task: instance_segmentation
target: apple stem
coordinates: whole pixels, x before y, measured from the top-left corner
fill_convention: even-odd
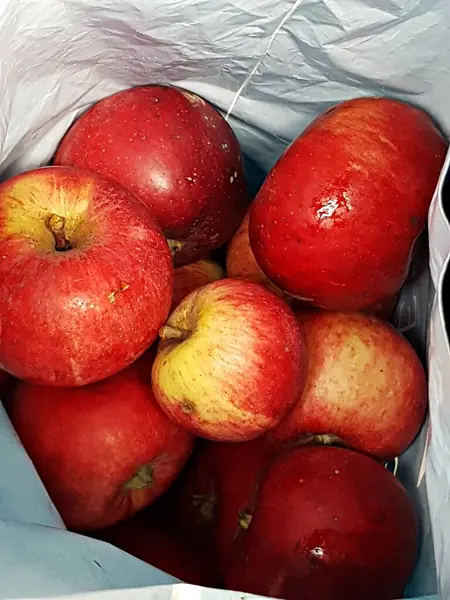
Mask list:
[[[150,488],[152,487],[154,478],[153,468],[151,463],[141,466],[132,478],[125,485],[126,489],[133,490],[140,490]]]
[[[159,335],[162,340],[171,340],[169,339],[184,341],[190,336],[190,332],[185,330],[176,328],[169,325],[165,325],[159,330]]]
[[[244,510],[239,513],[239,527],[245,530],[247,530],[251,522],[252,518],[252,516],[248,511]]]
[[[59,215],[55,214],[51,214],[46,221],[46,225],[52,234],[54,238],[55,242],[55,249],[58,251],[65,251],[71,249],[70,241],[66,238],[65,225],[66,219]]]
[[[172,257],[183,248],[184,244],[184,243],[178,240],[167,239],[167,241]]]

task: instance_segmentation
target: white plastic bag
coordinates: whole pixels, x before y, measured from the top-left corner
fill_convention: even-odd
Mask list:
[[[254,162],[249,174],[256,179],[273,164],[283,149],[320,111],[346,98],[368,95],[386,95],[406,99],[428,110],[448,135],[450,128],[449,92],[450,4],[447,0],[225,0],[84,0],[0,0],[0,174],[2,178],[47,163],[72,120],[92,103],[120,89],[153,82],[172,83],[198,93],[223,110],[247,154]],[[10,426],[4,411],[0,413],[0,598],[44,597],[105,589],[168,585],[176,580],[107,545],[66,532]],[[444,391],[450,386],[450,353],[445,331],[440,292],[450,247],[450,228],[443,211],[442,191],[448,158],[429,215],[431,279],[418,260],[400,299],[397,324],[424,355],[428,342],[428,311],[433,305],[429,341],[431,424],[427,456],[423,455],[427,439],[427,427],[400,461],[399,474],[416,502],[421,515],[422,550],[419,563],[406,593],[411,597],[436,593],[437,587],[432,532],[441,599],[450,599],[450,470],[450,407]],[[217,592],[185,585],[166,586],[118,594],[125,600],[143,598],[216,600],[241,597],[228,592]],[[104,595],[94,593],[86,598],[102,600]]]

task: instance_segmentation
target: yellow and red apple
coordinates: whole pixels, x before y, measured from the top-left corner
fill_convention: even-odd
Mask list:
[[[174,311],[160,332],[161,339],[152,372],[153,389],[158,402],[172,420],[198,435],[211,439],[226,441],[242,441],[255,438],[277,425],[291,408],[303,390],[307,361],[302,329],[290,308],[277,296],[260,285],[240,279],[224,279],[209,284],[189,294]]]
[[[0,185],[0,368],[21,379],[36,383],[60,386],[79,386],[99,380],[114,374],[131,363],[151,345],[168,314],[172,299],[173,269],[169,248],[159,227],[146,207],[131,194],[91,172],[65,167],[46,167],[18,175]]]

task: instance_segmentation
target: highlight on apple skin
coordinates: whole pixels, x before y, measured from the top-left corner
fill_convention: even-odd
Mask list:
[[[425,372],[421,362],[411,345],[394,327],[379,318],[361,313],[339,313],[317,310],[298,313],[297,317],[303,326],[308,352],[308,374],[305,388],[293,409],[279,425],[268,434],[268,441],[276,447],[302,438],[311,434],[319,435],[323,441],[339,441],[345,445],[383,461],[391,460],[403,453],[413,441],[422,426],[427,408],[427,382]]]
[[[116,373],[137,359],[154,341],[169,312],[172,297],[173,269],[170,251],[160,228],[146,207],[131,194],[91,172],[68,167],[45,167],[18,175],[0,185],[0,367],[16,377],[34,383],[59,386],[80,386],[103,379]]]
[[[224,279],[209,284],[189,294],[170,316],[166,324],[160,331],[161,338],[152,373],[152,384],[156,399],[171,419],[199,436],[220,441],[243,441],[255,438],[277,425],[292,407],[304,388],[307,360],[302,329],[290,308],[274,294],[258,284],[239,279]]]

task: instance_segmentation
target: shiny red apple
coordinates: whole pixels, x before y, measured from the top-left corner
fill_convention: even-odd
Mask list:
[[[148,379],[153,355],[147,353],[125,370],[112,377],[97,383],[78,388],[62,389],[23,383],[18,383],[10,409],[11,421],[56,507],[68,528],[74,530],[87,530],[104,528],[128,517],[150,504],[171,485],[188,458],[193,446],[193,437],[168,420],[155,401]]]
[[[346,449],[322,446],[312,446],[295,449],[280,455],[270,466],[260,484],[250,525],[242,531],[235,544],[226,577],[227,589],[290,600],[392,600],[402,597],[404,588],[414,568],[418,550],[416,514],[405,489],[388,470],[368,457]]]
[[[367,309],[396,294],[406,279],[414,246],[427,221],[428,210],[447,150],[447,142],[427,115],[421,110],[403,102],[384,98],[361,98],[341,103],[318,117],[286,150],[269,174],[255,199],[250,215],[249,232],[251,248],[259,265],[276,286],[302,300],[323,308],[346,311]]]
[[[178,306],[161,329],[158,351],[152,370],[152,384],[156,399],[169,417],[175,422],[202,437],[219,441],[246,441],[255,438],[276,426],[293,406],[304,387],[306,368],[306,351],[301,328],[290,308],[277,296],[260,285],[240,279],[223,279],[206,285],[190,293]]]
[[[402,454],[411,443],[421,428],[427,408],[427,381],[423,366],[411,345],[396,329],[386,322],[373,316],[360,313],[337,313],[319,310],[299,313],[298,317],[305,331],[308,354],[308,374],[305,389],[294,408],[280,424],[269,433],[269,440],[276,445],[293,442],[309,434],[331,434],[331,440],[336,436],[346,445],[381,460],[390,460]]]
[[[205,257],[228,240],[233,234],[243,217],[247,206],[247,195],[240,149],[235,135],[223,117],[211,105],[195,94],[178,88],[161,85],[148,85],[124,90],[100,101],[79,118],[64,137],[56,153],[54,163],[89,168],[115,181],[138,196],[151,210],[161,225],[173,251],[176,265],[186,264]]]
[[[18,378],[41,384],[60,386],[78,386],[97,381],[114,374],[131,363],[151,345],[168,314],[172,298],[173,270],[169,249],[160,229],[147,209],[131,194],[91,172],[62,167],[46,167],[21,174],[0,185],[0,367]]]

